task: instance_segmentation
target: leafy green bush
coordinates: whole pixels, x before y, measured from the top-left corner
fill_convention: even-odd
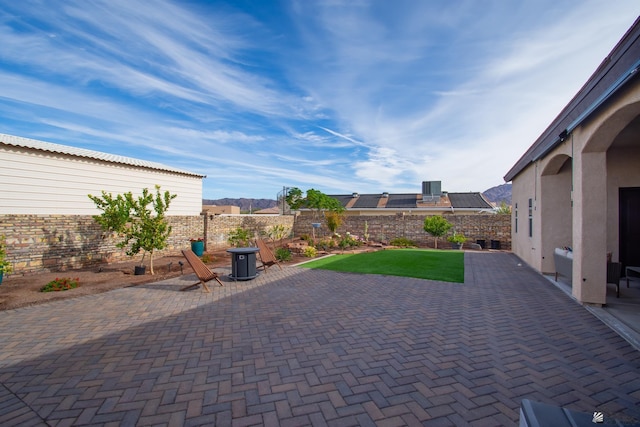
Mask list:
[[[248,246],[251,237],[251,233],[249,230],[239,227],[230,232],[228,236],[228,240],[229,244],[235,247],[243,247]]]
[[[394,239],[390,241],[391,246],[404,247],[416,247],[417,245],[411,240],[404,237],[400,237]]]
[[[281,248],[277,248],[274,255],[278,261],[288,261],[292,259],[292,254],[290,250],[289,249],[280,247]]]
[[[71,289],[77,288],[79,285],[79,278],[74,279],[68,278],[56,278],[56,279],[48,283],[39,290],[42,292],[46,292],[65,291]]]
[[[313,258],[317,256],[317,250],[316,248],[311,246],[307,246],[304,250],[304,256],[306,257]]]
[[[338,243],[338,245],[342,250],[354,247],[359,247],[362,243],[359,239],[353,236],[349,233],[347,232],[344,237],[342,237]]]
[[[336,246],[336,242],[332,239],[323,239],[318,242],[315,244],[316,249],[324,251],[328,251],[334,249]]]

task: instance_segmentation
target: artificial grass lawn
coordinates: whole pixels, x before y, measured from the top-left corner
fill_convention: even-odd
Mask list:
[[[400,276],[459,283],[464,283],[464,253],[460,251],[449,251],[421,249],[393,249],[366,253],[336,255],[309,262],[301,265],[301,267],[346,272]]]

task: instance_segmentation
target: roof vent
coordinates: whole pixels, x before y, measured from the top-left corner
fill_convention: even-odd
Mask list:
[[[383,198],[387,198],[389,197],[389,193],[387,192],[383,192],[382,195]]]
[[[352,192],[352,196],[353,198],[357,198],[359,197],[359,193],[355,192],[353,194]]]
[[[422,195],[423,201],[434,201],[439,200],[442,193],[441,188],[441,181],[422,181]]]

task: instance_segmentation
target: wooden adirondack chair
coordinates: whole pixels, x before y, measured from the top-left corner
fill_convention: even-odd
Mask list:
[[[277,259],[264,240],[258,238],[256,240],[256,244],[259,250],[259,256],[262,263],[262,267],[266,273],[268,268],[276,264],[281,271],[282,269]]]
[[[204,292],[210,292],[209,288],[207,287],[206,282],[210,281],[215,279],[222,287],[223,285],[219,278],[217,274],[211,270],[196,256],[194,252],[189,249],[181,250],[184,256],[198,278],[199,282],[182,288],[181,291],[185,291],[192,288],[202,284]]]

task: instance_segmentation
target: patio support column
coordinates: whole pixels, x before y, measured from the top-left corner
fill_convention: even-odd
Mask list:
[[[606,303],[606,209],[607,205],[606,188],[606,152],[582,152],[574,158],[573,225],[573,270],[572,291],[573,295],[580,303],[599,306]]]

